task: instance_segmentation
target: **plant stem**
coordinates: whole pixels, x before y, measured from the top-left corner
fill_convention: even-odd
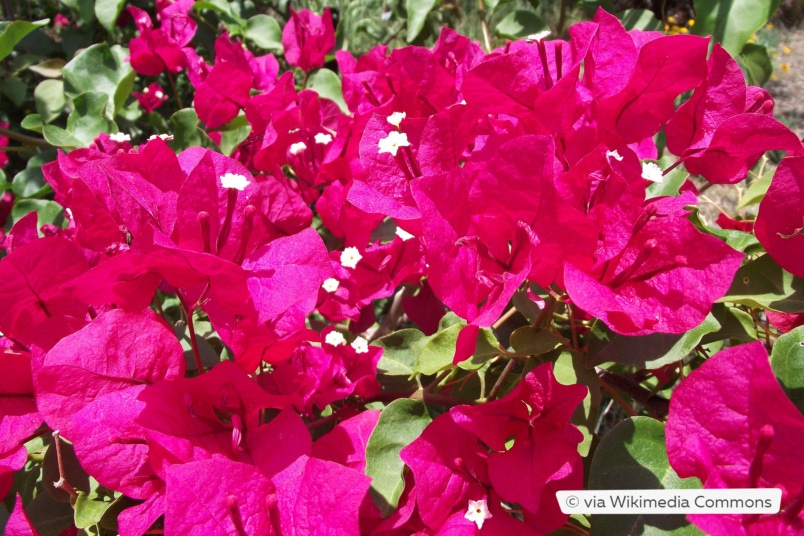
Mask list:
[[[515,359],[511,359],[506,365],[502,372],[489,393],[487,400],[493,400],[501,388],[505,380],[510,373],[513,369],[516,363]]]
[[[50,143],[43,139],[30,136],[13,131],[6,128],[0,127],[0,135],[4,135],[9,138],[27,145],[42,147],[53,147]]]
[[[64,491],[70,495],[71,499],[76,499],[78,495],[74,488],[68,482],[65,477],[65,472],[61,448],[61,443],[59,431],[57,429],[51,433],[54,440],[56,450],[58,471],[59,473],[59,480],[53,483],[53,486]]]
[[[179,110],[184,108],[183,103],[179,94],[177,88],[175,81],[171,72],[166,70],[168,80],[171,87],[173,93],[176,99]]]
[[[478,8],[481,26],[484,42],[484,47],[487,53],[491,52],[492,49],[488,26],[486,18],[486,11],[485,4],[484,0],[478,0]]]
[[[191,309],[180,292],[177,295],[185,312],[188,330],[195,363],[197,367],[199,375],[203,373],[204,371],[196,338],[193,322],[193,315],[195,310],[195,306]]]

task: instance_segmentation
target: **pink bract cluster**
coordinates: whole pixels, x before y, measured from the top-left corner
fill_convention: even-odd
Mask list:
[[[336,52],[348,113],[310,89],[297,90],[292,72],[282,74],[273,55],[255,56],[225,33],[215,43],[216,60],[211,66],[188,46],[195,32],[189,2],[158,2],[159,29],[144,11],[129,6],[141,35],[130,43],[132,67],[143,76],[186,70],[195,91],[194,109],[207,128],[216,129],[244,113],[252,132],[228,157],[198,146],[176,154],[162,138],[135,145],[105,136],[44,166],[45,177],[70,220],[66,228],[39,229],[35,212],[19,221],[6,238],[8,255],[0,263],[0,325],[4,374],[0,379],[0,496],[11,487],[10,475],[26,463],[25,443],[44,423],[70,441],[83,468],[101,484],[140,502],[118,517],[121,535],[141,534],[163,515],[166,534],[544,534],[566,522],[554,499],[555,490],[582,488],[581,432],[569,421],[587,390],[557,383],[550,364],[538,366],[499,401],[456,407],[439,416],[399,454],[409,469],[398,510],[384,519],[368,494],[365,446],[380,413],[364,410],[313,442],[308,427],[330,403],[377,397],[380,347],[369,345],[376,301],[412,288],[401,306],[422,331],[433,334],[447,309],[467,322],[456,342],[455,364],[473,355],[479,329],[497,322],[516,290],[529,283],[551,288],[619,334],[683,333],[697,326],[728,289],[744,255],[690,223],[694,194],[649,198],[646,188],[656,180],[654,135],[665,128],[668,148],[691,171],[720,184],[740,181],[766,150],[800,150],[800,140],[772,117],[772,98],[761,88],[747,87],[736,61],[703,37],[631,31],[604,12],[569,29],[569,40],[522,40],[486,54],[472,41],[446,28],[435,47],[376,48],[362,57]],[[790,455],[784,444],[802,439],[799,421],[788,438],[758,425],[751,412],[701,420],[687,392],[702,387],[711,363],[689,378],[675,397],[667,432],[671,461],[682,476],[698,475],[708,487],[784,484],[788,502],[800,501],[802,476],[777,472]],[[189,366],[172,327],[148,306],[174,296],[188,321],[201,310],[232,357],[208,369],[197,352]],[[306,72],[321,67],[335,43],[331,17],[295,12],[282,37],[287,63]],[[771,253],[784,235],[801,240],[802,214],[764,208],[756,231]],[[785,204],[804,179],[801,157],[785,160],[765,202]],[[739,423],[740,468],[728,467],[711,432]],[[166,98],[159,85],[136,97],[151,112]],[[701,527],[754,526],[740,517],[717,520],[694,518]],[[8,530],[32,531],[19,502]],[[779,248],[780,262],[798,262],[803,250]],[[727,366],[748,375],[759,361]],[[747,358],[748,348],[712,360]],[[676,109],[675,99],[691,90],[692,98]],[[312,229],[314,215],[324,231]]]

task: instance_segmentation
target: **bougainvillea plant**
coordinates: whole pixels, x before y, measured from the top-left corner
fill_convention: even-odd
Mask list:
[[[42,104],[21,123],[39,138],[2,127],[15,141],[43,148],[0,200],[3,256],[0,263],[0,496],[5,497],[6,534],[342,535],[615,534],[619,530],[722,534],[804,534],[804,468],[797,451],[804,441],[804,307],[804,154],[801,139],[775,118],[769,92],[747,84],[737,60],[708,37],[628,29],[603,9],[557,38],[540,33],[486,48],[446,26],[431,46],[377,47],[357,56],[340,47],[332,10],[289,9],[284,27],[264,13],[246,19],[228,3],[157,0],[155,10],[136,5],[95,13],[111,34],[128,40],[76,50],[39,94],[59,89],[67,117]],[[695,515],[661,521],[562,514],[554,493],[561,490],[659,488],[670,480],[705,488],[781,487],[783,511],[772,515]],[[716,226],[699,212],[709,184],[731,185],[747,212],[723,214]],[[66,39],[71,23],[62,14],[52,36]]]

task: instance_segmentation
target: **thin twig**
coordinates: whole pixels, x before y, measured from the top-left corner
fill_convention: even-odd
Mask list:
[[[53,483],[54,488],[62,490],[69,494],[72,499],[77,498],[78,494],[65,478],[65,472],[61,448],[61,443],[59,431],[57,429],[51,433],[54,440],[56,451],[58,471],[59,473],[59,480]]]
[[[481,26],[484,42],[484,47],[487,53],[491,53],[492,49],[488,26],[486,18],[486,11],[485,4],[484,0],[478,0],[478,8]]]
[[[30,136],[23,134],[4,128],[0,127],[0,135],[4,135],[11,139],[18,141],[26,145],[44,147],[54,147],[50,143],[43,139]]]
[[[516,363],[512,358],[506,365],[499,377],[492,388],[486,400],[493,400],[501,388],[504,382],[508,375],[513,369]]]

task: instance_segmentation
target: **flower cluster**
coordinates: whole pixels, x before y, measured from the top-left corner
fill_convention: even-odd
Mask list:
[[[367,476],[367,443],[383,441],[384,415],[365,405],[431,395],[420,381],[414,392],[390,391],[378,375],[383,346],[369,343],[397,328],[402,313],[419,337],[450,338],[451,363],[476,371],[482,330],[498,323],[518,289],[525,308],[550,313],[533,289],[539,288],[580,318],[597,319],[617,335],[683,334],[699,326],[731,285],[745,254],[696,226],[689,217],[697,197],[684,187],[653,194],[670,170],[659,167],[655,135],[664,130],[667,148],[687,170],[715,183],[737,183],[767,150],[790,150],[764,200],[755,235],[782,266],[802,278],[802,141],[774,118],[769,93],[746,84],[739,66],[720,46],[698,36],[626,31],[618,19],[604,12],[569,29],[569,40],[524,39],[490,52],[452,30],[444,28],[435,47],[376,48],[358,58],[336,51],[346,109],[312,89],[300,89],[273,54],[256,56],[225,32],[216,39],[214,64],[199,56],[191,44],[196,30],[191,0],[157,1],[159,29],[143,9],[128,7],[140,34],[130,42],[130,64],[141,76],[186,72],[195,94],[192,107],[206,129],[221,129],[240,116],[250,132],[228,155],[197,146],[176,152],[162,136],[134,145],[126,135],[101,135],[92,146],[60,154],[42,171],[67,219],[66,226],[40,228],[35,212],[18,220],[3,242],[8,255],[0,261],[0,359],[5,373],[0,378],[0,497],[12,488],[12,474],[27,463],[26,440],[50,430],[70,442],[81,469],[106,488],[131,499],[116,517],[120,535],[144,534],[156,523],[167,534],[545,534],[567,523],[555,500],[555,491],[584,487],[577,409],[590,393],[585,386],[558,383],[551,363],[530,367],[496,400],[509,369],[501,374],[490,401],[449,398],[439,413],[420,403],[419,428],[403,443],[390,441],[373,451],[394,450],[396,487],[391,505]],[[693,517],[692,522],[714,532],[801,527],[802,475],[789,445],[804,441],[802,420],[774,418],[769,408],[786,404],[757,343],[721,352],[682,382],[673,397],[667,429],[669,461],[681,476],[698,476],[707,487],[783,486],[786,514],[767,519]],[[285,62],[307,74],[323,66],[336,41],[331,15],[294,12],[282,35]],[[725,369],[736,369],[752,404],[731,388],[713,403],[704,394]],[[170,99],[154,82],[134,97],[150,113]],[[10,534],[36,533],[19,499],[9,524]],[[436,369],[435,386],[454,370],[448,361]],[[0,223],[4,223],[14,199],[0,199]],[[495,356],[518,357],[505,343]],[[376,322],[380,300],[391,308]]]

